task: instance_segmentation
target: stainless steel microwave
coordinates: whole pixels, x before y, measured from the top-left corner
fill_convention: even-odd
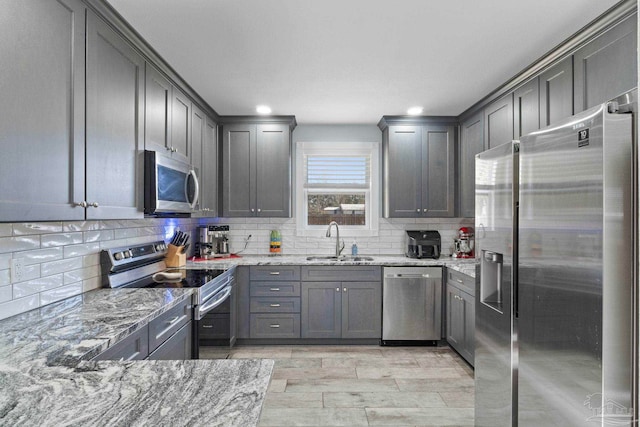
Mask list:
[[[199,183],[195,169],[188,164],[177,160],[155,151],[146,150],[144,155],[145,193],[145,214],[172,213],[189,213],[195,210],[199,196]]]

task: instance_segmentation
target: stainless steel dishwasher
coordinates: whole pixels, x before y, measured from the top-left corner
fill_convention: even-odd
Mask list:
[[[423,344],[432,344],[441,339],[442,331],[442,267],[385,267],[383,271],[383,320],[382,345]]]

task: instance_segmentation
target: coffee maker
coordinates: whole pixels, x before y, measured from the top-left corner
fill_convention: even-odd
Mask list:
[[[474,229],[471,227],[460,227],[457,232],[457,238],[454,239],[455,243],[455,249],[453,257],[460,258],[475,258],[474,249]]]
[[[198,226],[198,241],[196,245],[196,256],[200,258],[206,259],[228,257],[230,256],[228,239],[229,229],[229,225],[207,225],[207,226]]]

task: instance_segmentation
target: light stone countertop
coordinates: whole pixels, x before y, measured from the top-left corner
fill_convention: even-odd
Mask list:
[[[349,255],[342,260],[328,259],[308,260],[307,258],[314,255],[304,255],[300,256],[292,255],[261,256],[257,255],[248,255],[238,258],[224,258],[216,260],[200,261],[188,261],[187,268],[227,268],[238,265],[325,265],[333,266],[338,265],[369,265],[392,266],[444,266],[475,278],[475,273],[476,259],[461,259],[449,257],[442,257],[438,259],[420,259],[410,258],[400,255],[375,255],[369,256],[374,259],[370,261],[353,261]],[[360,257],[370,257],[367,255],[360,255]],[[317,255],[321,257],[325,255]]]
[[[272,360],[220,360],[93,362],[88,360],[125,336],[145,325],[153,318],[193,295],[190,289],[99,289],[0,321],[0,425],[77,425],[120,426],[153,425],[181,426],[194,425],[257,426],[273,366]]]

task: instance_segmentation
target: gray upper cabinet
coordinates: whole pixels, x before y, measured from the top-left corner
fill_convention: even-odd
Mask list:
[[[171,114],[172,86],[168,79],[151,65],[147,62],[145,70],[145,87],[146,91],[145,104],[145,149],[163,152],[171,149]]]
[[[571,56],[559,62],[540,74],[539,78],[540,106],[540,127],[545,127],[559,120],[573,115],[573,57]]]
[[[484,139],[484,116],[481,111],[463,121],[461,125],[461,139],[459,153],[459,173],[460,215],[463,217],[475,217],[475,155],[485,150]]]
[[[450,217],[454,215],[454,161],[455,127],[447,125],[430,124],[423,126],[390,126],[383,131],[384,168],[385,184],[383,200],[385,217]]]
[[[513,117],[513,94],[511,93],[486,106],[484,110],[484,124],[486,147],[489,149],[513,140],[514,135],[513,132],[514,128]]]
[[[203,146],[205,135],[205,131],[206,117],[202,111],[196,106],[192,104],[191,111],[191,116],[190,123],[191,127],[190,132],[191,139],[190,144],[190,165],[194,168],[199,179],[200,189],[200,195],[198,204],[196,209],[202,211],[203,208],[202,203],[203,187],[204,187],[202,178],[203,164]]]
[[[187,163],[190,163],[191,157],[191,142],[190,131],[191,109],[192,107],[190,99],[177,87],[173,86],[172,91],[171,133],[171,149],[173,156]]]
[[[202,146],[202,165],[200,172],[201,193],[200,202],[201,210],[208,216],[217,216],[218,211],[217,206],[218,190],[218,154],[217,123],[212,119],[206,116]]]
[[[513,97],[514,101],[514,135],[516,139],[535,131],[540,128],[539,89],[539,79],[536,77],[514,91]]]
[[[637,86],[638,75],[637,70],[637,15],[633,14],[574,53],[574,85],[575,113],[579,112],[603,102],[607,101]]]
[[[2,15],[3,35],[0,39],[0,50],[2,58],[2,84],[4,101],[0,105],[0,146],[3,152],[0,161],[0,221],[63,220],[80,220],[85,218],[85,210],[73,204],[84,200],[84,164],[85,136],[84,132],[85,90],[85,6],[78,0],[40,1],[8,0],[2,3]]]
[[[86,200],[89,205],[86,214],[87,219],[124,218],[142,217],[142,169],[140,161],[143,144],[143,131],[142,126],[144,90],[144,59],[120,36],[108,25],[94,14],[89,11],[87,18],[86,111]]]
[[[289,217],[291,210],[291,130],[289,124],[230,124],[223,126],[222,166],[223,170],[223,217]]]

